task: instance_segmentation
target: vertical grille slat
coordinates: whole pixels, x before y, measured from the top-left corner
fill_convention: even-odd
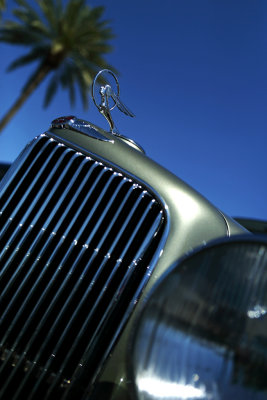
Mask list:
[[[8,216],[10,218],[7,221],[13,221],[15,217],[18,223],[21,221],[18,219],[22,218],[22,222],[25,219],[24,212],[30,213],[31,209],[32,208],[28,209],[29,203],[30,205],[33,200],[35,204],[38,199],[38,185],[44,185],[46,177],[45,178],[45,173],[47,173],[47,167],[51,168],[57,152],[61,150],[58,148],[52,148],[51,152],[39,169],[36,171],[36,175],[34,177],[30,182],[30,184],[26,186],[25,183],[29,178],[27,175],[18,186],[16,192],[11,194],[11,201],[7,202],[2,209],[2,219],[5,215],[7,220]],[[15,202],[18,198],[20,199],[16,205]],[[33,166],[31,169],[35,168]],[[5,226],[2,228],[5,229]],[[50,175],[47,176],[50,177]]]
[[[60,179],[49,192],[49,194],[46,201],[44,201],[36,212],[33,219],[27,223],[27,221],[21,221],[20,225],[27,225],[28,227],[24,232],[23,236],[21,237],[20,241],[17,245],[17,249],[21,247],[27,258],[27,254],[31,254],[34,247],[38,239],[38,236],[33,239],[29,244],[29,247],[23,249],[22,244],[29,241],[26,240],[28,236],[33,234],[32,231],[37,235],[41,232],[39,227],[38,229],[32,229],[39,224],[44,225],[46,221],[46,215],[54,205],[51,205],[51,199],[57,190],[62,180]],[[22,266],[25,261],[25,256],[19,264],[17,269],[21,270]],[[14,277],[17,275],[15,274],[12,276]],[[8,283],[6,283],[8,289]],[[32,214],[34,211],[34,207],[33,209]],[[4,295],[5,290],[2,294]],[[26,220],[26,215],[24,219]],[[22,281],[21,285],[24,283]],[[8,262],[5,263],[8,264]],[[33,202],[32,205],[33,207]]]
[[[158,253],[165,226],[165,216],[161,205],[153,194],[136,181],[102,162],[95,160],[42,135],[29,146],[0,188],[0,282],[2,290],[1,296],[0,337],[0,378],[4,383],[0,389],[0,398],[29,399],[52,398],[72,398],[72,391],[81,393],[95,378],[96,374],[128,317],[150,274]]]
[[[31,178],[31,174],[35,173],[33,171],[38,163],[42,164],[50,150],[50,146],[55,147],[51,143],[51,141],[47,141],[47,138],[41,137],[38,141],[35,146],[28,146],[24,151],[23,160],[20,160],[20,168],[15,170],[11,178],[8,182],[5,176],[4,180],[1,183],[2,187],[1,192],[0,205],[0,209],[2,209],[4,205],[9,205],[10,201],[15,195],[19,198],[22,194],[17,192],[19,188],[23,188],[23,182]]]

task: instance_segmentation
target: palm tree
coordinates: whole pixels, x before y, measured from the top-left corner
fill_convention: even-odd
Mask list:
[[[51,75],[47,88],[44,101],[44,107],[49,104],[60,85],[69,91],[71,104],[75,103],[75,88],[78,87],[85,109],[88,105],[89,90],[94,76],[99,69],[106,68],[113,68],[108,65],[103,56],[112,50],[109,41],[113,35],[108,21],[102,19],[104,7],[91,7],[86,4],[86,0],[68,0],[67,4],[63,5],[62,0],[36,0],[36,4],[30,5],[27,0],[16,0],[17,7],[13,11],[16,20],[6,21],[0,29],[0,41],[15,45],[21,45],[30,49],[27,54],[18,58],[9,65],[9,71],[33,62],[38,63],[22,90],[21,94],[0,122],[0,132],[30,95],[47,76]]]
[[[3,10],[5,9],[5,0],[0,0],[0,18],[1,20]]]

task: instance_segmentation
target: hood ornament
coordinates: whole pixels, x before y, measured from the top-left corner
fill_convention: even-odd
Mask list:
[[[115,125],[111,115],[111,111],[117,106],[119,110],[128,116],[134,117],[134,115],[122,102],[119,97],[120,95],[120,89],[118,80],[116,76],[112,71],[107,69],[103,69],[95,76],[92,87],[92,96],[94,103],[98,109],[101,114],[105,117],[109,124],[111,133],[117,136],[122,137],[119,133]],[[112,76],[115,82],[116,86],[116,94],[109,83],[104,84],[104,86],[100,86],[99,92],[101,100],[100,104],[97,104],[96,97],[96,89],[97,81],[104,82],[103,75],[108,74]],[[109,104],[113,101],[113,105]]]
[[[107,69],[103,69],[95,76],[92,87],[92,97],[95,105],[108,122],[110,127],[110,133],[119,138],[130,146],[143,153],[145,153],[144,149],[137,143],[135,141],[124,136],[119,133],[115,125],[110,112],[117,106],[120,111],[129,116],[134,117],[134,115],[122,102],[119,97],[120,95],[120,89],[117,77],[113,72]],[[103,135],[104,131],[98,128],[89,122],[78,118],[72,115],[70,116],[64,116],[53,120],[50,126],[51,129],[66,129],[75,131],[86,135],[90,137],[101,141],[114,143],[114,139],[110,139],[110,135]],[[104,73],[112,76],[116,85],[115,92],[112,87],[103,76]],[[99,88],[100,99],[100,104],[97,104],[96,98],[95,96],[97,81],[101,83],[105,82],[106,83]]]

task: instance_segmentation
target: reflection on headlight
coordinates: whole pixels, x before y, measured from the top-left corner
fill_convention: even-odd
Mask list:
[[[171,399],[172,398],[184,400],[189,399],[208,399],[205,389],[205,387],[201,388],[198,388],[188,384],[169,382],[162,380],[149,377],[140,377],[137,381],[137,383],[139,390],[147,393],[151,396],[158,398],[167,398]]]
[[[248,310],[247,315],[248,317],[253,319],[258,318],[260,318],[267,313],[267,312],[266,308],[261,306],[262,305],[257,304],[253,309]]]

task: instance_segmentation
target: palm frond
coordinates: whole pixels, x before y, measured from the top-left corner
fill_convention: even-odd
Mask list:
[[[32,62],[37,60],[44,59],[45,56],[48,50],[47,46],[39,46],[35,47],[27,54],[16,59],[9,65],[8,70],[9,71],[13,70],[17,68],[28,64]]]
[[[100,21],[103,15],[105,10],[104,6],[96,6],[90,10],[89,20],[96,21]]]
[[[58,79],[57,74],[53,74],[51,78],[46,90],[44,102],[44,106],[45,108],[49,105],[56,93],[58,88]]]
[[[73,62],[83,70],[87,70],[92,76],[92,79],[99,70],[99,68],[105,68],[106,63],[105,63],[104,59],[102,66],[101,64],[97,65],[91,57],[89,58],[85,57],[79,52],[73,52],[72,54],[72,58]]]
[[[66,60],[66,62],[61,66],[60,71],[60,82],[63,89],[68,89],[69,93],[70,102],[72,106],[74,105],[76,96],[75,95],[75,74],[76,76],[74,69],[76,68],[72,62],[70,61],[72,60]]]
[[[68,24],[72,25],[73,23],[77,25],[80,21],[79,20],[83,14],[87,12],[88,9],[90,9],[89,6],[85,5],[85,0],[71,0],[73,1],[69,1],[66,7],[64,15],[64,21],[68,26]]]
[[[79,89],[81,95],[83,106],[86,110],[88,108],[90,91],[90,86],[92,82],[93,76],[88,76],[88,71],[81,68],[81,65],[78,65],[70,60],[65,60],[58,70],[54,73],[49,82],[47,90],[45,96],[44,107],[48,106],[52,100],[60,84],[63,89],[68,91],[71,105],[73,105],[75,100],[75,86],[77,85]]]
[[[0,0],[0,12],[1,14],[4,9],[5,9],[6,5],[6,1],[4,0]]]
[[[44,36],[49,37],[49,32],[47,28],[43,22],[38,18],[33,18],[27,11],[21,10],[14,10],[13,13],[16,18],[21,21],[25,29],[30,30],[39,34],[46,35]]]
[[[15,1],[19,8],[15,8],[13,11],[13,14],[24,23],[31,24],[31,21],[40,19],[39,18],[39,16],[35,9],[26,1],[24,0],[17,0]]]
[[[60,19],[62,16],[63,11],[62,9],[62,5],[61,1],[47,0],[37,0],[37,2],[46,22],[47,22],[49,27],[55,32],[58,32],[58,28]]]
[[[22,88],[22,92],[26,91],[30,85],[34,82],[36,78],[42,69],[46,68],[47,72],[45,73],[47,74],[49,69],[45,66],[44,65],[42,61],[41,61],[34,70],[33,72],[28,79]]]
[[[89,104],[89,96],[90,92],[89,90],[90,86],[87,82],[85,76],[83,72],[79,66],[77,65],[76,64],[74,69],[73,67],[73,78],[76,82],[78,85],[84,109],[87,109]]]
[[[27,27],[23,26],[16,22],[12,21],[7,21],[1,29],[0,27],[0,41],[8,43],[14,45],[33,45],[43,40],[43,35],[38,32],[34,30],[28,29]]]

